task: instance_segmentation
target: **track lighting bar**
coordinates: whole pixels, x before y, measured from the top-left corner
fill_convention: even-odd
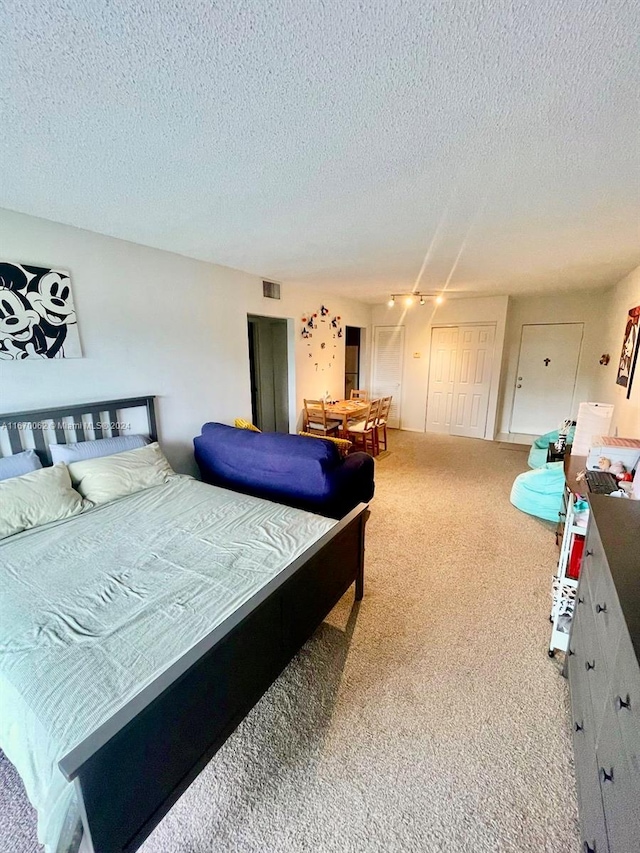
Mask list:
[[[440,294],[427,294],[419,292],[411,292],[413,293],[397,294],[391,294],[390,298],[387,303],[390,308],[394,307],[396,303],[396,299],[401,299],[408,308],[417,301],[421,305],[425,305],[428,300],[432,301],[437,305],[444,303],[444,297]]]

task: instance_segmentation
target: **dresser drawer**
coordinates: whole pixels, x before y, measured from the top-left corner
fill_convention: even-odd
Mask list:
[[[579,618],[573,624],[572,636],[569,648],[568,665],[568,676],[571,700],[572,726],[574,733],[584,732],[595,748],[596,736],[592,701],[588,676],[585,667],[586,655]]]
[[[625,625],[623,629],[609,688],[606,715],[614,717],[619,728],[624,749],[632,772],[640,781],[640,667]]]
[[[624,618],[614,583],[606,563],[598,574],[598,578],[594,585],[595,589],[590,588],[591,603],[594,615],[597,634],[601,649],[607,661],[608,665],[613,666],[622,627],[624,623]]]
[[[598,731],[603,717],[604,707],[608,694],[608,688],[613,668],[613,663],[609,661],[602,651],[597,634],[595,622],[595,615],[590,603],[585,595],[583,603],[577,605],[580,611],[579,619],[580,623],[580,644],[576,643],[574,647],[576,661],[583,671],[590,691],[593,712],[594,731]]]
[[[593,599],[597,585],[603,570],[607,566],[607,562],[603,546],[596,525],[592,522],[588,529],[583,553],[580,576],[585,578]]]
[[[608,707],[596,750],[599,778],[610,850],[621,853],[640,853],[640,787],[638,775],[632,771],[613,709]]]
[[[609,851],[603,805],[598,772],[598,767],[593,740],[586,729],[576,732],[574,726],[573,739],[577,791],[579,808],[581,837],[584,851],[593,851],[600,853]]]

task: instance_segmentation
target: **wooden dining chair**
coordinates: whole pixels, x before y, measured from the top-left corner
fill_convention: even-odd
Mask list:
[[[376,424],[376,432],[379,450],[381,449],[385,451],[387,450],[387,426],[392,400],[392,396],[381,398],[379,413]],[[381,441],[381,435],[383,440]]]
[[[350,392],[350,400],[362,400],[368,402],[369,398],[369,394],[368,391],[361,389],[352,389]]]
[[[342,425],[341,421],[332,420],[329,413],[326,409],[324,400],[318,400],[304,399],[304,417],[303,419],[304,431],[311,433],[327,436],[338,431]]]
[[[349,424],[347,432],[349,437],[357,448],[360,444],[367,453],[369,446],[372,457],[378,455],[379,450],[378,445],[377,424],[380,408],[380,400],[374,400],[369,405],[365,419],[355,424]]]

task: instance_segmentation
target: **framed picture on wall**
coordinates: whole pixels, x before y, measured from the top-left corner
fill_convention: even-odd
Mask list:
[[[62,270],[8,262],[0,262],[0,359],[5,360],[76,358],[82,354],[69,272]]]
[[[624,335],[616,382],[619,385],[627,389],[627,400],[630,396],[631,390],[638,353],[640,325],[640,305],[629,310]]]

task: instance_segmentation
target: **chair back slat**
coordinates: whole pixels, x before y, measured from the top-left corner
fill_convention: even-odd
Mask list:
[[[323,428],[327,429],[327,414],[324,400],[320,400],[304,399],[305,417],[305,422],[307,426],[311,423],[315,423],[322,424]]]
[[[380,410],[378,418],[379,423],[388,421],[388,419],[391,407],[392,396],[382,398],[380,406]]]
[[[381,400],[377,399],[370,402],[366,419],[365,428],[367,431],[374,428],[376,424],[379,415],[380,407]]]
[[[361,400],[367,402],[369,399],[369,395],[367,390],[361,389],[352,389],[350,392],[350,400]]]

